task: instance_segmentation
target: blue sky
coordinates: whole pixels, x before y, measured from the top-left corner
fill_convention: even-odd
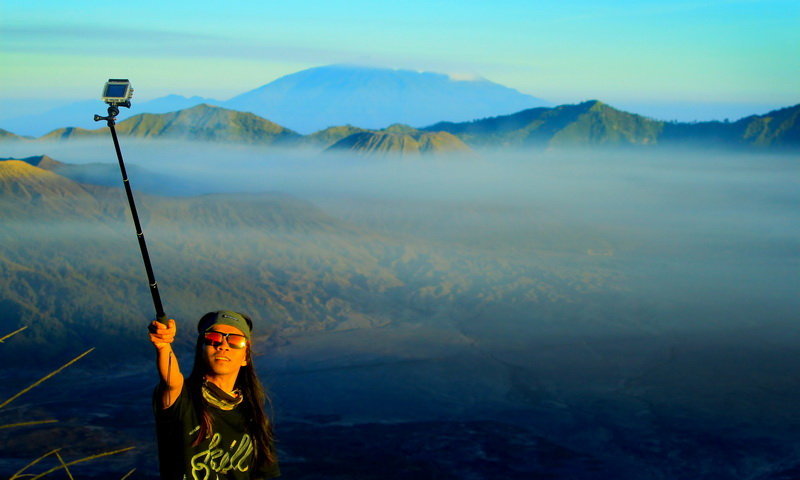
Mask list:
[[[410,1],[202,1],[146,1],[120,2],[3,0],[0,7],[0,106],[9,111],[23,107],[34,110],[68,102],[96,98],[105,78],[126,77],[133,81],[138,100],[147,100],[172,93],[226,99],[298,70],[335,63],[355,63],[483,77],[555,103],[570,103],[597,98],[618,107],[663,118],[697,119],[743,115],[800,102],[800,2],[784,0],[588,1],[584,0]]]

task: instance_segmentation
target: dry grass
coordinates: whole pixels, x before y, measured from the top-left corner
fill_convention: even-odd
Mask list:
[[[58,471],[64,471],[70,480],[75,480],[69,467],[78,464],[101,458],[126,452],[134,449],[134,446],[100,453],[67,462],[61,457],[60,448],[54,449],[33,460],[11,476],[8,480],[17,480],[21,479],[36,480]],[[49,379],[55,376],[93,351],[93,347],[67,362],[60,367],[41,378],[29,386],[24,388],[0,404],[0,411],[18,398]],[[54,455],[58,461],[58,465],[40,473],[25,473],[43,460]],[[45,420],[36,420],[0,425],[0,429],[6,429],[53,423],[58,423],[54,418]],[[27,326],[23,327],[0,338],[0,343],[4,343],[8,339],[25,330]],[[136,469],[132,469],[120,479],[125,480],[134,473]]]

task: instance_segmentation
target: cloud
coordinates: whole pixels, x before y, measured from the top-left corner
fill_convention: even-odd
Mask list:
[[[98,27],[88,25],[63,25],[5,26],[0,44],[6,53],[101,57],[129,57],[151,59],[199,59],[250,60],[262,62],[288,62],[294,64],[321,65],[337,63],[364,64],[418,70],[454,72],[468,72],[482,69],[492,71],[501,70],[507,66],[502,62],[468,62],[440,57],[434,54],[414,54],[374,50],[368,45],[351,48],[313,47],[220,34],[199,33],[171,30],[124,27],[120,28]],[[483,79],[476,74],[460,74],[452,77],[458,80]]]
[[[4,26],[4,42],[31,42],[72,40],[83,41],[91,40],[116,41],[145,41],[149,43],[168,41],[187,41],[220,40],[216,36],[199,33],[191,33],[153,29],[133,28],[123,28],[99,27],[92,25],[64,25],[54,26],[39,25],[35,26]]]
[[[310,48],[255,42],[229,36],[154,29],[93,27],[88,25],[72,26],[12,26],[4,29],[3,49],[7,52],[107,56],[129,55],[159,58],[170,57],[248,58],[266,60],[319,61],[332,58],[340,59],[353,53],[321,48]]]

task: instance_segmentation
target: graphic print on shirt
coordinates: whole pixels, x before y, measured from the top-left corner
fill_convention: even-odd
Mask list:
[[[218,433],[214,433],[206,449],[195,454],[191,460],[192,476],[193,480],[215,480],[232,470],[243,472],[248,470],[251,456],[254,450],[253,443],[250,436],[245,433],[239,441],[235,440],[229,445],[220,445],[222,436]]]

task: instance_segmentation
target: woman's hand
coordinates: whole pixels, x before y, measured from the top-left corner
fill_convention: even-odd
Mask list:
[[[167,326],[155,320],[149,325],[149,335],[151,343],[158,349],[168,346],[174,341],[176,333],[176,323],[174,319],[168,319]]]
[[[174,319],[169,319],[166,326],[158,321],[154,321],[148,326],[150,340],[156,348],[156,365],[162,381],[162,408],[166,409],[173,405],[181,391],[184,380],[179,368],[177,360],[174,356],[171,345],[175,338],[176,332],[176,323]]]

